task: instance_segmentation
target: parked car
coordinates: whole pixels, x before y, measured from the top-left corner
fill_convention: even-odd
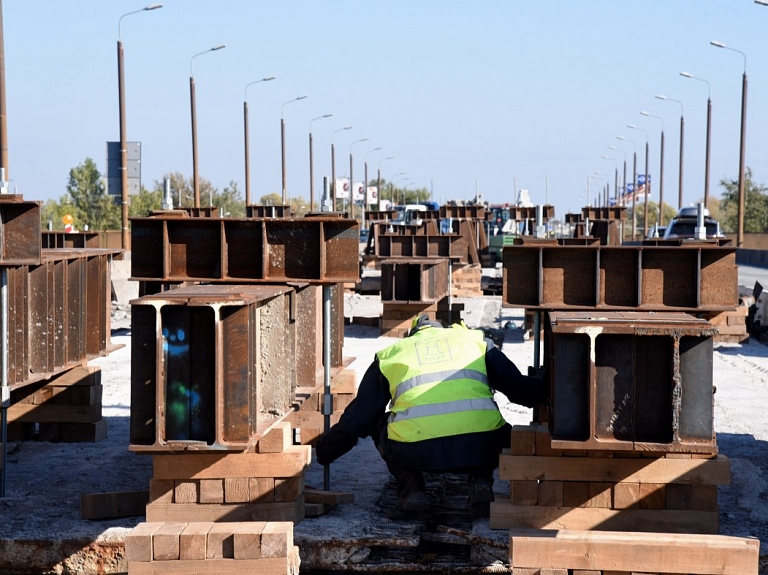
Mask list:
[[[697,226],[697,207],[685,207],[680,209],[678,213],[669,223],[663,237],[665,239],[691,239],[696,237],[695,230]],[[704,225],[706,229],[706,237],[709,239],[725,237],[720,228],[719,222],[710,216],[709,212],[705,207],[704,212]]]

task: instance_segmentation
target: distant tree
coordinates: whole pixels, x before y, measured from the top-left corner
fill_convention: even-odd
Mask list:
[[[230,181],[229,185],[225,187],[221,193],[214,195],[214,205],[219,206],[220,213],[225,217],[245,217],[245,201],[237,186],[237,182]]]
[[[650,201],[647,203],[648,215],[648,233],[658,221],[659,207],[657,202]],[[646,203],[638,203],[635,210],[636,226],[639,235],[643,232],[644,228]],[[676,215],[677,211],[666,202],[664,205],[663,220],[665,225]]]
[[[753,183],[752,172],[750,168],[746,168],[745,173],[744,188],[745,192],[744,223],[744,233],[756,233],[768,231],[768,189],[765,185]],[[719,183],[724,189],[720,206],[721,226],[724,232],[735,233],[738,228],[738,179],[723,179]]]
[[[140,194],[131,196],[130,200],[129,213],[130,217],[147,217],[152,211],[162,209],[163,193],[163,189],[150,191],[142,186]]]
[[[259,203],[262,205],[282,205],[282,196],[279,194],[274,192],[260,197]]]

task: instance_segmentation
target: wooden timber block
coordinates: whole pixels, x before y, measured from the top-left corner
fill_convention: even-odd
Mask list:
[[[188,523],[180,535],[180,560],[202,560],[206,559],[207,551],[207,542],[208,534],[214,524],[211,522],[194,522]]]
[[[272,426],[269,430],[259,438],[256,448],[259,453],[282,453],[289,449],[293,443],[293,434],[291,424],[286,421],[281,421]]]
[[[57,437],[59,442],[76,442],[93,443],[101,441],[107,437],[107,423],[104,418],[92,423],[58,423],[58,430]]]
[[[759,539],[712,535],[664,533],[641,533],[563,530],[557,531],[521,531],[513,530],[510,534],[510,560],[512,567],[550,569],[584,570],[637,573],[684,573],[692,575],[758,575]]]
[[[289,502],[253,503],[229,504],[159,503],[149,503],[146,507],[146,517],[148,522],[186,522],[203,521],[218,522],[263,521],[291,521],[298,524],[304,517],[304,499],[301,495],[297,500]]]
[[[289,477],[297,475],[304,471],[311,462],[311,446],[293,446],[281,453],[226,453],[162,454],[153,456],[153,479],[218,479],[228,477]]]
[[[719,513],[715,511],[703,511],[693,510],[687,511],[660,509],[616,509],[576,507],[518,506],[511,503],[510,498],[498,497],[491,503],[489,525],[491,529],[559,529],[625,531],[633,531],[717,534],[719,527]]]
[[[519,425],[512,425],[511,432],[510,455],[536,455],[537,437],[537,426],[531,425],[527,426]]]
[[[44,423],[53,422],[60,423],[93,423],[102,420],[102,407],[100,403],[89,405],[60,405],[47,403],[43,405],[27,404],[13,404],[8,410],[8,422]]]
[[[728,458],[720,453],[715,459],[682,459],[660,458],[647,459],[633,458],[611,458],[520,456],[502,454],[500,458],[499,475],[500,479],[513,480],[550,480],[596,482],[631,482],[664,484],[668,483],[722,485],[730,484],[730,467]]]
[[[145,508],[149,500],[149,491],[132,491],[128,492],[94,493],[81,495],[81,518],[92,520],[144,516]]]
[[[247,560],[227,559],[209,559],[201,561],[187,561],[183,560],[163,562],[162,566],[158,566],[158,562],[139,562],[129,563],[128,575],[224,575],[285,575],[291,573],[298,573],[298,569],[291,568],[290,562],[283,558],[261,558]]]

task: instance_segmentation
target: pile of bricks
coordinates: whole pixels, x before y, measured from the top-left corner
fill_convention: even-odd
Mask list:
[[[273,426],[258,443],[256,452],[241,452],[219,453],[212,452],[159,455],[153,456],[153,476],[150,482],[150,502],[146,508],[147,520],[153,522],[230,521],[291,521],[296,524],[304,518],[304,475],[311,461],[311,446],[293,446],[290,424]]]
[[[457,322],[461,319],[461,311],[463,311],[463,304],[449,304],[449,298],[445,297],[436,303],[427,304],[421,303],[408,304],[400,303],[383,303],[383,310],[380,323],[380,335],[400,338],[405,337],[410,328],[414,317],[424,314],[428,315],[430,319],[439,321],[446,325]]]
[[[480,264],[470,264],[472,265],[456,266],[453,267],[451,278],[451,295],[457,297],[473,297],[482,295],[482,268]]]
[[[79,366],[51,379],[18,388],[11,393],[11,406],[8,411],[9,422],[8,435],[10,441],[27,439],[32,435],[36,425],[39,439],[50,441],[73,442],[98,442],[107,436],[107,425],[102,416],[102,396],[101,371],[99,367],[89,366]]]
[[[511,448],[500,456],[499,477],[510,481],[510,497],[492,503],[490,523],[492,528],[517,528],[640,531],[717,534],[719,525],[719,511],[716,486],[730,484],[729,460],[722,455],[648,452],[564,451],[552,449],[548,428],[544,425],[513,426]]]
[[[755,539],[714,535],[688,535],[666,534],[663,538],[655,534],[639,533],[590,532],[561,530],[557,531],[512,531],[510,535],[510,560],[513,575],[646,575],[669,574],[706,575],[758,575],[759,541]]]
[[[125,536],[125,544],[129,575],[139,575],[165,573],[205,575],[226,573],[232,575],[258,573],[262,575],[298,575],[300,563],[298,549],[293,543],[293,524],[289,522],[234,522],[216,523],[197,521],[193,522],[153,522],[141,523]]]

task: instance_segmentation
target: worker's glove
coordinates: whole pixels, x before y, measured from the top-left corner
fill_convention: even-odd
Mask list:
[[[352,449],[356,444],[358,438],[354,435],[335,426],[319,440],[316,449],[317,462],[322,465],[326,465],[331,463]]]

